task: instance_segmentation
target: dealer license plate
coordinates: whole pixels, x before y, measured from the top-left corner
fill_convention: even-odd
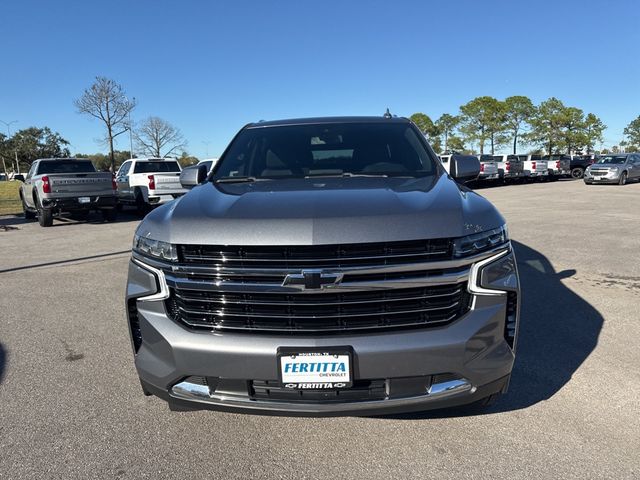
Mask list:
[[[91,199],[90,197],[79,197],[78,200],[78,202],[82,204],[89,203],[90,203]]]
[[[352,386],[352,353],[348,350],[325,350],[305,351],[284,349],[279,349],[278,356],[280,380],[284,388],[319,390],[348,388]]]

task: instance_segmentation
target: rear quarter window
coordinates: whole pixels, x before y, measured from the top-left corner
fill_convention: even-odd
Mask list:
[[[149,162],[136,162],[133,173],[163,173],[180,172],[179,164],[175,161],[151,161]]]

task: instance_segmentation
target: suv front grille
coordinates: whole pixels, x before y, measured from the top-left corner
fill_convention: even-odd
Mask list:
[[[451,259],[451,239],[442,239],[373,243],[334,245],[295,246],[235,246],[179,245],[178,249],[180,262],[217,267],[260,268],[339,268],[370,265],[381,266]]]
[[[318,293],[234,293],[170,288],[170,297],[165,304],[171,317],[189,327],[217,330],[240,330],[282,332],[334,332],[442,325],[453,321],[468,311],[470,304],[470,296],[467,291],[465,283],[412,288],[372,290],[338,293],[322,290]]]

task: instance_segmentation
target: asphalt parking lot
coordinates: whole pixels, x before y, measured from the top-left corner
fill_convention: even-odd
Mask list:
[[[509,394],[484,414],[456,410],[393,417],[312,419],[250,416],[212,412],[171,413],[163,401],[142,395],[136,376],[124,316],[123,296],[130,244],[138,219],[127,215],[115,224],[96,222],[55,222],[53,228],[43,229],[37,223],[6,217],[0,221],[0,297],[0,478],[371,478],[640,478],[640,185],[587,187],[580,181],[555,182],[480,189],[479,193],[493,201],[507,219],[517,251],[524,295],[518,357]]]

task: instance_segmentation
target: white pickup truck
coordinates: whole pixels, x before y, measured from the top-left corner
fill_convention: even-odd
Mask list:
[[[146,213],[150,207],[166,203],[186,193],[186,189],[182,188],[179,178],[182,169],[178,161],[173,158],[137,158],[125,161],[121,166],[116,174],[117,192],[119,205],[134,205],[140,214]]]
[[[480,169],[479,180],[495,180],[499,179],[498,164],[494,160],[492,155],[484,154],[476,155],[480,162]]]
[[[547,161],[543,160],[541,155],[533,154],[527,155],[519,155],[520,160],[523,162],[523,166],[525,178],[529,178],[539,180],[548,179],[549,170],[548,170]]]

